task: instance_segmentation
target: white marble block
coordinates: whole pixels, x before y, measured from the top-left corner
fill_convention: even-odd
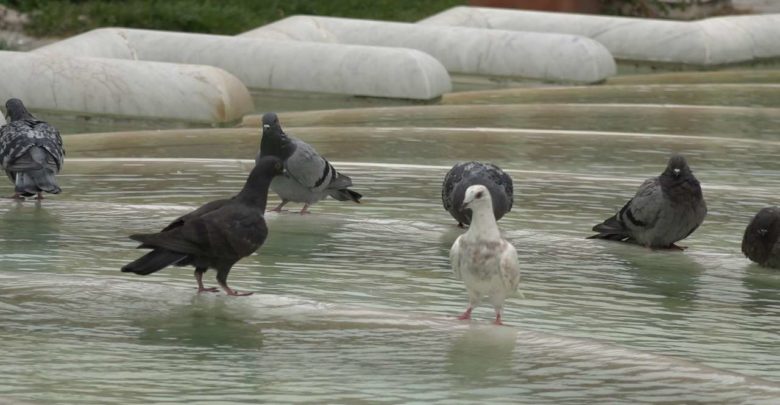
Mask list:
[[[605,47],[597,42],[583,36],[479,29],[460,27],[444,27],[407,23],[310,16],[301,15],[289,17],[244,33],[239,36],[271,39],[411,48],[430,54],[438,60],[452,73],[570,82],[589,83],[598,82],[617,73],[613,57]]]
[[[679,21],[528,11],[458,6],[447,10],[418,22],[417,24],[443,26],[463,26],[528,32],[563,33],[586,36],[604,44],[616,59],[637,62],[679,64],[705,67],[748,62],[758,59],[780,58],[780,14],[753,16],[734,16],[711,18],[695,21]]]
[[[441,63],[426,53],[411,49],[285,41],[242,37],[103,27],[38,49],[35,53],[127,59],[208,65],[221,68],[233,74],[250,88],[303,91],[394,98],[426,100],[436,98],[452,89],[449,75]]]
[[[221,69],[203,66],[120,60],[104,58],[70,57],[24,52],[0,51],[0,96],[3,100],[13,97],[19,98],[31,109],[43,109],[61,112],[208,122],[231,122],[253,110],[253,102],[247,89],[237,78]]]

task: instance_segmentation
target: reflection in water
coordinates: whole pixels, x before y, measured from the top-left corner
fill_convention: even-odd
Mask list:
[[[473,379],[482,379],[494,375],[511,375],[513,357],[512,353],[515,348],[517,340],[517,329],[509,327],[502,327],[469,325],[465,332],[456,338],[450,347],[447,356],[448,361],[447,372],[460,376],[463,383],[479,383]]]
[[[49,201],[27,201],[23,202],[9,201],[4,201],[9,205],[0,218],[0,242],[4,251],[10,253],[5,255],[0,254],[2,264],[11,267],[21,266],[26,267],[25,263],[35,262],[50,263],[57,260],[56,253],[60,249],[61,215],[55,202]]]
[[[263,341],[263,335],[260,326],[249,323],[241,316],[245,314],[235,312],[236,308],[220,297],[201,294],[193,296],[189,303],[167,307],[164,311],[158,311],[147,317],[140,315],[133,321],[133,325],[142,329],[139,339],[143,344],[209,347],[224,347],[254,349],[260,349]]]
[[[699,278],[705,269],[691,257],[682,252],[661,250],[653,251],[643,248],[637,247],[633,249],[626,249],[620,256],[628,265],[627,269],[633,280],[633,285],[629,286],[637,292],[661,297],[660,303],[665,309],[676,312],[683,311],[693,306],[698,297],[697,291],[699,283]]]
[[[774,269],[762,267],[754,263],[749,263],[746,268],[744,276],[742,278],[742,284],[747,289],[750,300],[743,303],[743,307],[757,314],[769,315],[771,314],[780,315],[780,271]]]

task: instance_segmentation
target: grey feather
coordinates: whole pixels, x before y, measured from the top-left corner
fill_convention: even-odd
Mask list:
[[[670,159],[666,168],[660,176],[647,179],[639,188],[635,196],[624,205],[618,213],[592,228],[599,234],[589,237],[593,238],[632,242],[652,248],[664,248],[673,247],[674,243],[687,237],[699,227],[705,218],[707,210],[699,182],[693,174],[682,156],[674,155]]]
[[[776,268],[780,269],[780,208],[776,207],[767,207],[759,211],[754,217],[746,228],[743,238],[741,247],[743,253],[746,257],[762,266]]]
[[[470,224],[471,218],[471,211],[463,208],[462,204],[466,189],[474,184],[482,184],[489,190],[493,203],[493,212],[497,221],[510,211],[513,205],[513,183],[511,177],[494,164],[471,161],[455,164],[445,176],[442,186],[442,202],[445,209],[461,224]]]
[[[26,109],[21,101],[17,99],[9,99],[6,104],[9,117],[9,123],[0,129],[0,164],[8,177],[15,185],[15,191],[26,196],[33,195],[39,192],[59,193],[61,190],[56,181],[55,175],[60,172],[64,163],[65,153],[62,140],[58,130],[47,123],[32,116]]]
[[[260,151],[257,155],[257,159],[263,156],[272,155],[283,159],[286,173],[275,178],[271,185],[271,190],[278,194],[284,201],[302,202],[308,204],[313,204],[329,196],[333,197],[338,200],[348,200],[359,202],[363,195],[347,188],[352,186],[351,178],[338,172],[329,161],[320,155],[312,146],[301,140],[285,134],[275,113],[268,113],[263,116],[263,132]]]

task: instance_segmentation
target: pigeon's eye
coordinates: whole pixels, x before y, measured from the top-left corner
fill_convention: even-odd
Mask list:
[[[479,199],[483,197],[483,192],[479,191],[481,192],[478,192],[475,196],[475,198]]]
[[[276,171],[280,171],[282,168],[281,164],[277,162],[274,167]]]

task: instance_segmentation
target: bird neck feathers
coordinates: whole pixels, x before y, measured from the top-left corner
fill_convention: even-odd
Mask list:
[[[243,203],[260,208],[264,212],[266,208],[268,192],[273,177],[251,174],[244,187],[235,198]]]
[[[472,216],[469,229],[467,233],[471,235],[474,239],[486,239],[491,240],[496,239],[500,239],[500,232],[492,209],[487,209],[483,206],[482,209],[472,209]]]

